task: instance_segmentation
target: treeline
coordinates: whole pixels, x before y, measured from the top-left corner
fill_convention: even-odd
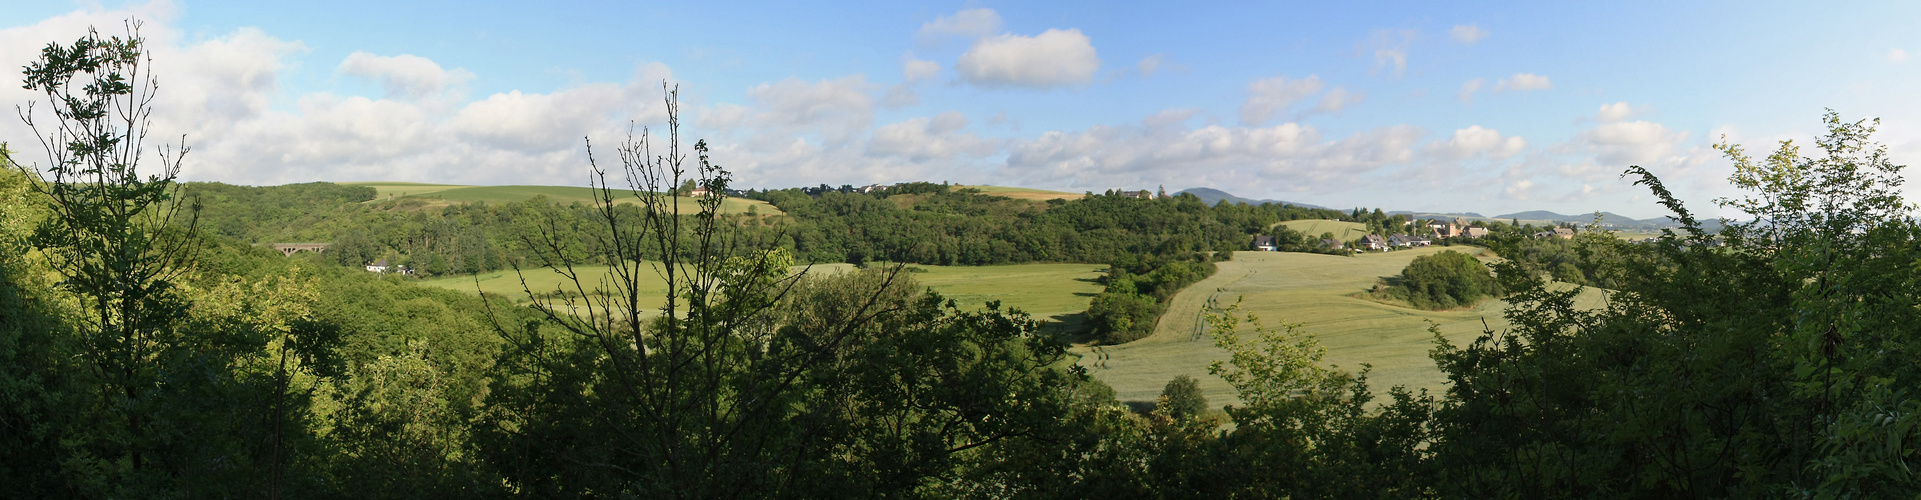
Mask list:
[[[804,262],[897,262],[938,265],[983,265],[1035,262],[1111,263],[1140,256],[1175,260],[1196,253],[1247,249],[1253,235],[1282,220],[1343,217],[1340,212],[1279,205],[1207,205],[1189,194],[1161,200],[1095,195],[1083,199],[1040,202],[985,195],[971,189],[953,190],[941,184],[910,183],[877,194],[826,192],[815,197],[796,189],[749,192],[749,197],[770,202],[787,215],[735,214],[725,217],[743,228],[742,239],[786,248]],[[423,275],[469,274],[503,269],[513,262],[527,263],[533,254],[516,235],[532,221],[564,220],[571,224],[603,217],[586,204],[558,205],[544,198],[504,204],[470,203],[448,204],[417,198],[374,201],[371,188],[316,183],[266,187],[233,186],[215,183],[187,183],[184,195],[202,202],[201,227],[208,232],[255,243],[330,242],[329,258],[343,265],[357,266],[381,259],[413,268]],[[629,204],[619,210],[638,210]]]

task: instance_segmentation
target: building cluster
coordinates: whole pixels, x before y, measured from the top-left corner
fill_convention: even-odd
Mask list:
[[[1491,237],[1492,231],[1488,227],[1475,226],[1462,219],[1446,220],[1414,220],[1408,223],[1410,234],[1367,234],[1349,243],[1334,239],[1322,239],[1316,242],[1322,249],[1337,250],[1350,248],[1360,251],[1386,251],[1394,249],[1428,246],[1437,240],[1466,238],[1477,239]],[[1255,235],[1252,247],[1255,251],[1280,251],[1279,239],[1271,235]],[[1571,239],[1576,233],[1574,229],[1566,227],[1555,227],[1532,234],[1538,238],[1554,238]],[[1130,196],[1132,192],[1119,192],[1124,196]]]

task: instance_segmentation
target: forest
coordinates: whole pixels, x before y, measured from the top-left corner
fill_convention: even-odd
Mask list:
[[[0,483],[28,498],[638,497],[643,498],[1913,498],[1921,485],[1910,463],[1921,448],[1921,370],[1911,361],[1921,346],[1921,230],[1899,190],[1902,170],[1872,138],[1875,123],[1827,115],[1811,156],[1789,142],[1759,160],[1738,144],[1720,144],[1745,195],[1718,203],[1754,216],[1712,235],[1652,172],[1624,169],[1682,224],[1649,244],[1596,236],[1545,244],[1498,236],[1489,244],[1508,258],[1464,294],[1504,293],[1512,326],[1458,345],[1436,334],[1431,358],[1451,381],[1444,393],[1370,387],[1366,373],[1331,369],[1317,340],[1281,318],[1258,319],[1231,305],[1208,313],[1214,342],[1229,354],[1209,370],[1232,385],[1240,404],[1207,412],[1191,380],[1174,379],[1153,408],[1131,408],[1074,362],[1065,342],[1020,311],[955,303],[917,286],[898,263],[1100,262],[1112,265],[1102,306],[1129,312],[1197,280],[1274,221],[1330,215],[1289,206],[1206,205],[1191,197],[1030,202],[937,188],[886,195],[755,192],[790,215],[722,214],[718,197],[700,198],[691,214],[674,209],[671,192],[686,181],[723,193],[733,180],[700,140],[685,148],[676,127],[627,140],[607,168],[587,166],[600,196],[592,204],[421,205],[373,200],[368,190],[321,183],[265,188],[177,182],[190,150],[145,142],[155,80],[134,30],[51,45],[24,72],[24,86],[45,96],[28,120],[39,136],[0,152]],[[564,273],[584,293],[471,296],[357,268],[373,258],[396,259],[437,275],[506,268]],[[289,258],[256,242],[333,240],[335,252]],[[669,284],[664,307],[641,307],[640,276],[660,272]],[[868,263],[862,271],[820,276],[788,271],[799,262]],[[1603,308],[1576,308],[1574,277],[1608,290]],[[1441,260],[1407,279],[1475,271],[1478,262]],[[1106,316],[1111,334],[1132,332],[1128,312]]]

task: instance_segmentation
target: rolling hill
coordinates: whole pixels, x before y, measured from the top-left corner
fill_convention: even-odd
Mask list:
[[[1202,187],[1186,189],[1179,192],[1194,195],[1209,205],[1214,205],[1224,200],[1234,203],[1243,203],[1251,205],[1258,205],[1266,203],[1292,205],[1307,208],[1328,208],[1320,206],[1296,202],[1262,199],[1258,200],[1254,199],[1242,198],[1220,190]]]

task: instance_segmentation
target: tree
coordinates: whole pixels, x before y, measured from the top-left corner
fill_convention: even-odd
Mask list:
[[[1432,309],[1443,309],[1471,305],[1482,298],[1498,295],[1500,287],[1485,265],[1469,255],[1450,250],[1417,257],[1403,270],[1399,285],[1407,290],[1408,300],[1417,307]]]
[[[25,88],[43,93],[51,119],[36,114],[38,103],[31,103],[19,113],[40,140],[49,163],[30,170],[33,190],[45,201],[49,216],[34,234],[33,243],[50,256],[48,263],[61,278],[60,287],[79,297],[86,312],[76,324],[85,365],[94,382],[92,403],[113,421],[101,429],[108,437],[93,444],[113,444],[93,450],[93,456],[108,463],[123,460],[128,473],[147,472],[151,450],[165,434],[150,415],[167,353],[187,346],[172,330],[187,308],[175,286],[196,248],[192,220],[197,208],[178,199],[176,180],[186,148],[183,142],[149,152],[146,140],[156,81],[149,71],[138,22],[129,21],[126,36],[105,37],[93,30],[70,45],[48,44],[40,58],[25,69]],[[185,217],[184,229],[175,226],[175,219]]]
[[[1169,416],[1178,419],[1196,418],[1206,414],[1208,407],[1208,402],[1201,390],[1198,381],[1190,376],[1183,374],[1177,376],[1169,381],[1161,394],[1161,399],[1165,401]]]
[[[902,496],[950,478],[967,458],[1035,434],[1065,409],[1060,390],[1086,375],[1060,368],[1066,345],[1038,334],[1037,324],[1019,312],[968,311],[910,284],[899,265],[824,278],[789,271],[796,259],[769,240],[746,240],[720,211],[723,195],[700,197],[688,215],[668,188],[690,178],[711,192],[724,194],[730,174],[710,161],[706,142],[695,142],[693,162],[681,152],[676,90],[665,91],[668,118],[664,145],[653,141],[646,129],[617,148],[626,188],[613,189],[591,148],[588,156],[598,197],[588,215],[549,211],[522,239],[538,264],[564,278],[556,290],[523,289],[541,319],[530,322],[497,321],[495,327],[510,345],[507,364],[524,370],[495,394],[502,409],[495,422],[491,460],[518,490],[556,496],[608,494],[655,498]],[[646,289],[656,276],[667,285],[661,296]],[[823,192],[823,204],[844,195]]]

